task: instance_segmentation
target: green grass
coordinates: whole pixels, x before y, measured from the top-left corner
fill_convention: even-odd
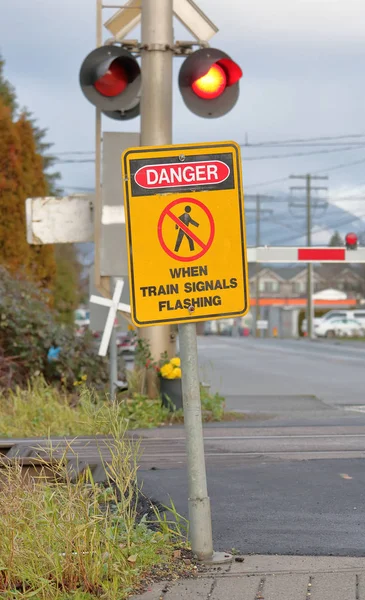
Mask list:
[[[177,546],[184,546],[185,534],[177,519],[168,520],[155,513],[160,523],[159,531],[151,531],[145,522],[136,523],[137,463],[138,451],[124,436],[125,431],[115,408],[110,407],[108,421],[111,438],[109,449],[112,457],[108,467],[110,483],[107,489],[93,483],[90,474],[75,483],[71,482],[63,460],[53,467],[52,479],[46,478],[44,473],[25,483],[21,467],[17,464],[2,470],[0,496],[0,598],[8,600],[20,599],[53,600],[90,600],[98,598],[109,600],[123,600],[135,590],[141,580],[148,581],[152,571],[161,570],[164,576],[182,568],[174,562],[174,552]]]
[[[17,388],[14,392],[0,393],[0,437],[26,437],[69,436],[103,434],[108,434],[110,430],[110,402],[89,390],[85,385],[79,386],[73,397],[66,393],[46,384],[42,378],[36,378],[30,382],[27,389]],[[132,398],[126,398],[116,403],[117,418],[129,429],[156,427],[171,420],[175,416],[161,406],[161,400],[151,400],[139,394],[134,394]]]
[[[108,435],[111,427],[110,418],[110,403],[107,398],[102,398],[84,385],[77,386],[72,397],[67,393],[46,384],[42,378],[34,378],[25,389],[18,388],[14,391],[0,393],[0,437],[44,437],[53,436]],[[151,400],[141,394],[135,393],[130,397],[120,397],[115,404],[116,418],[128,429],[150,428],[172,423],[183,423],[183,410],[172,412],[161,405],[161,399]],[[201,393],[202,408],[204,421],[217,421],[230,419],[230,413],[224,413],[224,398],[218,394],[212,395],[202,388]]]

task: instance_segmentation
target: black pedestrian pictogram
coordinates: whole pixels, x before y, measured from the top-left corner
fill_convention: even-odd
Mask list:
[[[188,197],[183,198],[179,198],[169,203],[162,212],[158,222],[157,230],[158,238],[162,248],[170,258],[178,261],[189,262],[196,260],[205,255],[213,243],[215,232],[215,228],[213,216],[207,206],[198,200]],[[184,212],[179,218],[172,210],[175,206],[180,211],[184,208]],[[199,228],[203,227],[203,232],[201,236],[196,234],[193,230],[194,227]],[[191,211],[193,211],[197,221],[191,218]],[[176,239],[174,232],[178,230]],[[183,243],[185,236],[188,241]],[[171,227],[173,221],[174,228]]]
[[[185,236],[188,241],[190,251],[194,251],[195,247],[194,244],[194,240],[190,236],[186,229],[191,225],[195,227],[199,227],[199,223],[192,219],[190,215],[191,210],[191,206],[185,206],[185,212],[178,219],[185,225],[184,229],[180,227],[176,224],[175,228],[179,229],[175,246],[174,252],[179,252],[180,246]]]

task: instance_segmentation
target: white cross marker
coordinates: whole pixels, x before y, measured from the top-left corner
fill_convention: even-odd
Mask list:
[[[124,284],[123,279],[117,279],[112,299],[106,299],[106,298],[93,295],[90,298],[90,302],[104,306],[109,307],[109,311],[104,330],[99,350],[98,352],[99,356],[106,356],[116,316],[118,310],[129,313],[131,312],[130,306],[119,302],[120,300]]]

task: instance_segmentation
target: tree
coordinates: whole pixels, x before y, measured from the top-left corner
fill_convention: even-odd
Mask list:
[[[25,200],[29,197],[59,195],[62,191],[56,186],[61,174],[48,171],[55,163],[56,157],[48,153],[52,145],[44,140],[48,130],[39,128],[31,114],[24,108],[19,116],[18,106],[14,89],[4,76],[4,61],[0,58],[0,208],[2,217],[0,221],[0,263],[13,274],[21,270],[50,292],[51,302],[60,313],[61,321],[71,321],[73,312],[79,302],[80,268],[77,257],[76,246],[61,246],[56,249],[50,245],[29,246],[26,240]]]
[[[0,97],[0,212],[1,216],[0,223],[0,263],[8,268],[11,273],[23,269],[28,270],[30,262],[30,253],[25,234],[25,215],[24,200],[21,194],[23,169],[22,170],[21,145],[18,129],[12,120],[11,108],[3,103]]]
[[[47,134],[47,129],[42,129],[37,126],[35,120],[30,112],[25,109],[24,108],[22,114],[28,121],[31,124],[37,152],[42,157],[43,169],[43,173],[47,183],[47,195],[58,195],[62,193],[62,190],[57,185],[57,181],[61,179],[61,174],[58,172],[49,173],[48,169],[54,166],[57,159],[58,158],[48,153],[53,144],[45,141],[45,138]]]
[[[4,66],[4,60],[0,57],[0,97],[2,100],[4,105],[10,109],[11,117],[13,118],[18,107],[16,99],[15,91],[13,87],[5,78],[3,74]]]
[[[20,143],[20,156],[22,169],[21,184],[19,191],[20,203],[24,205],[25,199],[29,197],[44,196],[48,195],[48,184],[43,171],[43,161],[41,156],[37,151],[32,125],[25,114],[22,114],[15,125],[19,135]],[[42,287],[46,287],[52,290],[56,274],[56,266],[55,255],[53,246],[47,245],[41,245],[39,246],[29,246],[29,251],[30,263],[28,267],[28,271],[31,275],[33,280],[41,283]],[[25,238],[26,236],[25,226],[22,231]]]
[[[344,241],[338,231],[335,231],[330,239],[329,244],[329,246],[339,247],[340,246],[344,246]]]
[[[55,245],[55,252],[57,268],[54,289],[54,304],[59,314],[59,320],[64,323],[71,324],[73,320],[74,311],[77,307],[80,301],[80,288],[81,266],[78,260],[75,245]]]

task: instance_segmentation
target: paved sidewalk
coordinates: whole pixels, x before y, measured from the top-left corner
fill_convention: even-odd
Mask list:
[[[265,556],[245,556],[243,563],[234,562],[230,565],[208,571],[192,580],[180,580],[174,583],[157,583],[151,590],[140,596],[134,598],[134,600],[297,600],[365,600],[365,558]]]

